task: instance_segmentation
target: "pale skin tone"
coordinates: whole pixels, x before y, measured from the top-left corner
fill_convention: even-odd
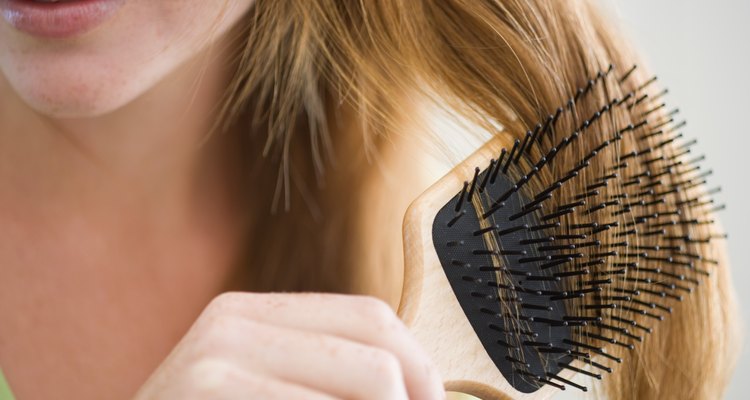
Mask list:
[[[233,279],[252,216],[246,218],[249,198],[232,183],[235,176],[233,143],[217,137],[202,145],[231,69],[223,53],[229,33],[253,1],[193,0],[130,0],[112,21],[78,38],[53,41],[26,36],[6,24],[0,24],[0,247],[0,365],[18,399],[57,398],[60,393],[75,399],[147,399],[344,398],[363,399],[402,398],[427,399],[444,397],[440,380],[429,359],[388,306],[374,298],[345,295],[221,293],[237,288]]]

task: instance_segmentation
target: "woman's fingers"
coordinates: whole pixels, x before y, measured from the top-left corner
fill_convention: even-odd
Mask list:
[[[392,310],[382,302],[362,296],[295,294],[255,294],[233,293],[218,297],[204,311],[190,330],[139,392],[137,399],[190,399],[194,398],[233,399],[253,398],[372,399],[439,399],[445,396],[441,381],[424,352]]]
[[[370,297],[328,294],[269,294],[229,293],[218,297],[209,307],[207,311],[221,315],[231,315],[240,316],[249,320],[286,328],[327,334],[382,349],[392,354],[400,365],[410,399],[439,399],[445,396],[441,380],[427,356],[392,310],[383,302]]]
[[[340,398],[365,400],[388,399],[408,399],[400,361],[389,351],[369,346],[331,335],[274,326],[239,317],[226,315],[214,317],[210,328],[217,332],[204,332],[194,349],[199,360],[193,363],[199,365],[219,357],[240,369],[264,376],[268,376]]]
[[[207,399],[218,400],[254,399],[281,400],[294,399],[317,400],[336,400],[336,398],[321,392],[295,384],[283,381],[271,376],[260,375],[238,365],[225,358],[213,357],[207,357],[193,364],[188,368],[185,374],[179,377],[185,382],[170,385],[166,391],[160,391],[158,396],[140,396],[137,400],[160,400],[169,399],[192,400],[203,400]]]
[[[300,385],[282,381],[276,378],[249,372],[218,358],[216,359],[207,359],[193,366],[192,374],[203,377],[203,387],[197,388],[199,392],[204,392],[199,395],[180,398],[185,399],[205,400],[209,398],[217,400],[254,399],[282,400],[293,399],[320,400],[337,400],[331,396]]]

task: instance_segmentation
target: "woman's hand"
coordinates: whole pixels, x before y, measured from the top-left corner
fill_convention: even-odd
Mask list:
[[[136,395],[136,400],[190,399],[440,399],[445,397],[441,381],[430,360],[395,314],[385,303],[370,297],[326,294],[274,294],[228,293],[219,296],[210,303],[186,335]]]

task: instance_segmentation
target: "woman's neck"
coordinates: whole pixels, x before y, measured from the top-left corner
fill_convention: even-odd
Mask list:
[[[229,73],[225,59],[212,59],[208,53],[188,63],[137,100],[110,114],[90,118],[58,119],[39,115],[22,102],[4,80],[0,80],[0,249],[0,363],[17,396],[46,398],[62,391],[76,398],[101,398],[101,392],[124,398],[131,394],[175,344],[209,300],[227,287],[236,271],[245,238],[247,201],[237,188],[236,149],[231,135],[216,135],[206,140]],[[79,384],[82,376],[91,377],[96,384]],[[34,321],[34,329],[29,329],[27,321]]]
[[[143,212],[161,214],[168,209],[171,213],[183,207],[192,207],[188,200],[195,200],[195,191],[218,177],[227,166],[224,152],[229,148],[224,137],[205,141],[223,93],[228,73],[222,59],[212,59],[207,52],[182,67],[136,100],[109,114],[83,118],[53,118],[38,114],[19,98],[4,79],[0,83],[0,182],[0,204],[11,206],[15,203],[31,208],[52,203],[62,214],[79,213],[109,212],[122,205],[143,207]]]

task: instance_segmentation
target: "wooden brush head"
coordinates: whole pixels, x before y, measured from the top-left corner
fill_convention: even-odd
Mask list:
[[[631,83],[635,67],[619,74],[612,67],[599,73],[554,112],[519,139],[499,134],[420,196],[409,209],[404,220],[405,281],[399,314],[434,358],[449,389],[489,399],[544,399],[566,388],[588,390],[575,375],[601,379],[672,311],[672,306],[694,290],[717,261],[704,257],[709,241],[723,237],[712,232],[710,214],[722,208],[713,206],[710,197],[715,191],[703,188],[707,174],[700,171],[701,158],[688,157],[694,141],[680,144],[682,123],[674,123],[675,111],[667,113],[650,88],[655,79]]]
[[[486,144],[413,202],[406,214],[404,222],[405,264],[405,283],[398,313],[433,358],[444,379],[447,390],[470,394],[486,400],[525,399],[546,399],[560,390],[550,386],[531,394],[521,393],[508,383],[487,353],[464,313],[442,267],[432,240],[433,223],[439,210],[452,199],[461,188],[465,179],[473,174],[475,166],[488,164],[490,159],[497,155],[504,144],[501,137],[497,137]],[[564,374],[570,378],[573,372]]]

